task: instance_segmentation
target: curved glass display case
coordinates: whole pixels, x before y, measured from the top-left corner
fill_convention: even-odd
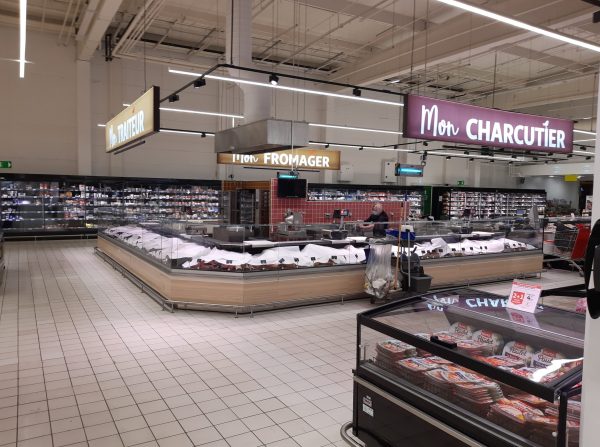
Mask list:
[[[455,289],[421,296],[383,306],[358,315],[357,362],[355,374],[354,432],[368,447],[398,445],[425,446],[437,445],[536,446],[577,446],[579,437],[580,397],[585,316],[554,308],[541,306],[532,314],[506,309],[507,297],[467,289]]]

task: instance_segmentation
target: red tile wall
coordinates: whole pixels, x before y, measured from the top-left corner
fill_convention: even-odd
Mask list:
[[[371,213],[373,202],[335,201],[309,201],[305,199],[278,198],[277,193],[277,179],[271,179],[270,210],[270,224],[276,224],[282,222],[287,210],[300,211],[304,212],[304,223],[308,224],[313,223],[332,223],[331,217],[326,217],[325,214],[333,215],[333,209],[346,209],[350,211],[351,217],[345,219],[353,221],[366,219]],[[383,201],[384,209],[392,222],[404,220],[409,213],[409,203],[402,201]]]

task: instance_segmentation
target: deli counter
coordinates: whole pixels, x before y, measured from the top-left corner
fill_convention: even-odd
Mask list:
[[[332,224],[224,225],[172,220],[152,221],[137,221],[117,219],[105,223],[105,227],[98,233],[97,252],[137,281],[141,288],[152,293],[170,307],[193,306],[244,313],[260,309],[345,299],[364,296],[364,275],[372,234],[362,230],[359,223]],[[433,277],[433,287],[465,284],[540,273],[542,265],[542,234],[536,229],[522,229],[509,221],[479,221],[475,224],[456,222],[416,222],[411,222],[417,235],[411,250],[418,254],[426,273]],[[388,235],[387,242],[393,246],[393,254],[397,253],[396,241]],[[400,228],[401,222],[390,222],[389,229]]]

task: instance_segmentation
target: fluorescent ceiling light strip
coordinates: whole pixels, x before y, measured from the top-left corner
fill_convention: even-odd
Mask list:
[[[214,112],[200,111],[187,109],[183,109],[164,107],[160,107],[160,110],[165,111],[182,113],[197,114],[203,115],[214,116],[233,118],[244,119],[244,116],[240,115],[222,113]],[[123,103],[123,106],[126,107],[132,105],[128,103]]]
[[[580,130],[576,129],[572,130],[577,133],[581,133],[583,134],[596,136],[596,132]]]
[[[575,150],[574,149],[573,154],[580,155],[591,156],[595,156],[595,154],[594,152],[580,151]]]
[[[26,40],[27,8],[27,0],[20,0],[20,28],[19,59],[19,77],[24,79],[25,73],[25,66],[26,60],[25,56]]]
[[[344,126],[340,125],[322,124],[314,123],[309,123],[309,126],[317,127],[330,128],[347,130],[360,131],[389,134],[402,135],[402,132],[398,131],[393,131],[378,129],[365,128],[357,127]]]
[[[106,124],[104,124],[98,123],[97,126],[100,127],[106,127]]]
[[[596,141],[595,137],[594,139],[586,139],[574,140],[573,143],[586,142],[592,141]]]
[[[482,16],[531,32],[554,39],[580,47],[596,52],[600,52],[600,46],[587,42],[544,28],[539,27],[492,12],[457,0],[436,0],[439,2]]]
[[[211,132],[193,131],[176,130],[170,129],[160,129],[159,133],[168,133],[185,134],[189,135],[202,136],[203,134],[206,136],[214,136],[215,134]]]
[[[252,85],[262,87],[266,87],[280,90],[325,96],[344,99],[366,102],[389,105],[400,107],[404,106],[403,103],[351,95],[346,95],[310,89],[296,87],[286,86],[279,84],[275,85],[265,82],[260,82],[242,79],[209,74],[203,77],[207,79],[211,79],[240,84]],[[203,75],[202,73],[197,73],[173,69],[169,69],[169,73],[199,77]]]

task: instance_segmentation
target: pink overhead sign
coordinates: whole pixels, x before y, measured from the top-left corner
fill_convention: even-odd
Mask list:
[[[573,149],[573,121],[498,110],[408,94],[405,104],[403,137],[412,138],[517,149],[561,153],[570,153]]]

